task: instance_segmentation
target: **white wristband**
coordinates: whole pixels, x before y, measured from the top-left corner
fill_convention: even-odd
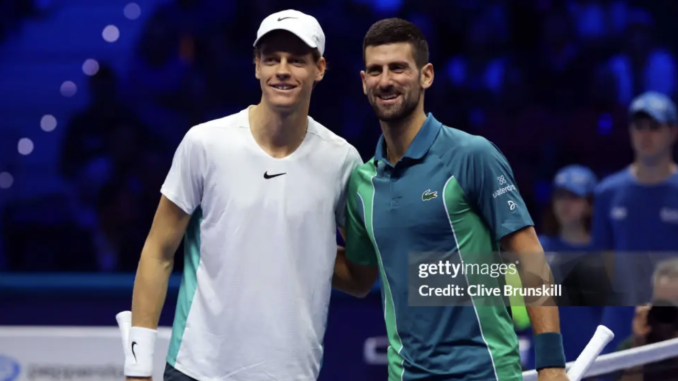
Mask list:
[[[157,330],[139,327],[131,327],[127,343],[128,347],[125,351],[125,361],[124,370],[125,376],[143,378],[152,376],[153,370],[154,352],[157,335]]]

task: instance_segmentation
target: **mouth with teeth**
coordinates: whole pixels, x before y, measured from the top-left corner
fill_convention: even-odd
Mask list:
[[[273,87],[273,88],[282,91],[288,91],[292,90],[296,88],[296,86],[288,84],[275,84],[270,86]]]
[[[392,104],[396,102],[400,96],[400,94],[398,93],[382,93],[377,95],[377,100],[382,104]]]

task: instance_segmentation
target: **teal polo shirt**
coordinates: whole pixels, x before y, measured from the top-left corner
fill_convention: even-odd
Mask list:
[[[489,140],[443,125],[430,114],[401,161],[393,165],[387,160],[383,135],[379,140],[374,158],[357,168],[351,175],[347,199],[346,252],[348,259],[359,265],[379,267],[382,284],[382,300],[389,344],[388,353],[389,381],[432,380],[503,381],[522,380],[519,349],[508,304],[503,298],[498,302],[481,304],[474,296],[466,305],[426,306],[420,307],[410,306],[408,299],[408,258],[411,253],[436,253],[437,258],[465,264],[500,264],[499,242],[502,237],[534,224],[515,184],[514,175],[504,155]],[[468,274],[459,281],[470,283],[486,282]],[[499,276],[496,286],[501,286],[504,280]]]

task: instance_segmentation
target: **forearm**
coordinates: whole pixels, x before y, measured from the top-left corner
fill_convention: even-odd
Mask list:
[[[558,308],[554,306],[528,306],[526,307],[529,317],[535,335],[547,332],[560,332],[560,328]]]
[[[538,334],[548,332],[560,332],[559,314],[556,300],[552,297],[547,295],[545,296],[526,296],[524,299],[528,315],[529,315],[534,334]],[[535,247],[531,254],[525,254],[519,255],[520,261],[523,265],[521,279],[523,287],[527,289],[540,289],[545,285],[547,289],[554,283],[553,276],[544,256],[543,252],[539,252],[540,247]]]
[[[132,326],[153,329],[157,329],[159,320],[166,297],[169,278],[171,274],[173,266],[173,256],[161,253],[156,255],[150,252],[151,248],[145,248],[140,260],[137,272],[134,286],[132,308]]]
[[[368,295],[377,277],[377,272],[376,268],[364,267],[359,268],[355,265],[351,264],[346,257],[344,248],[338,247],[334,270],[334,274],[332,284],[333,288],[356,297],[362,298]]]

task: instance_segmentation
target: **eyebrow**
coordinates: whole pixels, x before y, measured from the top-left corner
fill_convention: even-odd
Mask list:
[[[395,61],[384,64],[387,66],[400,65],[406,67],[410,67],[411,65],[406,61]],[[373,69],[381,67],[385,65],[376,64],[372,64],[368,66],[367,65],[367,69]]]

